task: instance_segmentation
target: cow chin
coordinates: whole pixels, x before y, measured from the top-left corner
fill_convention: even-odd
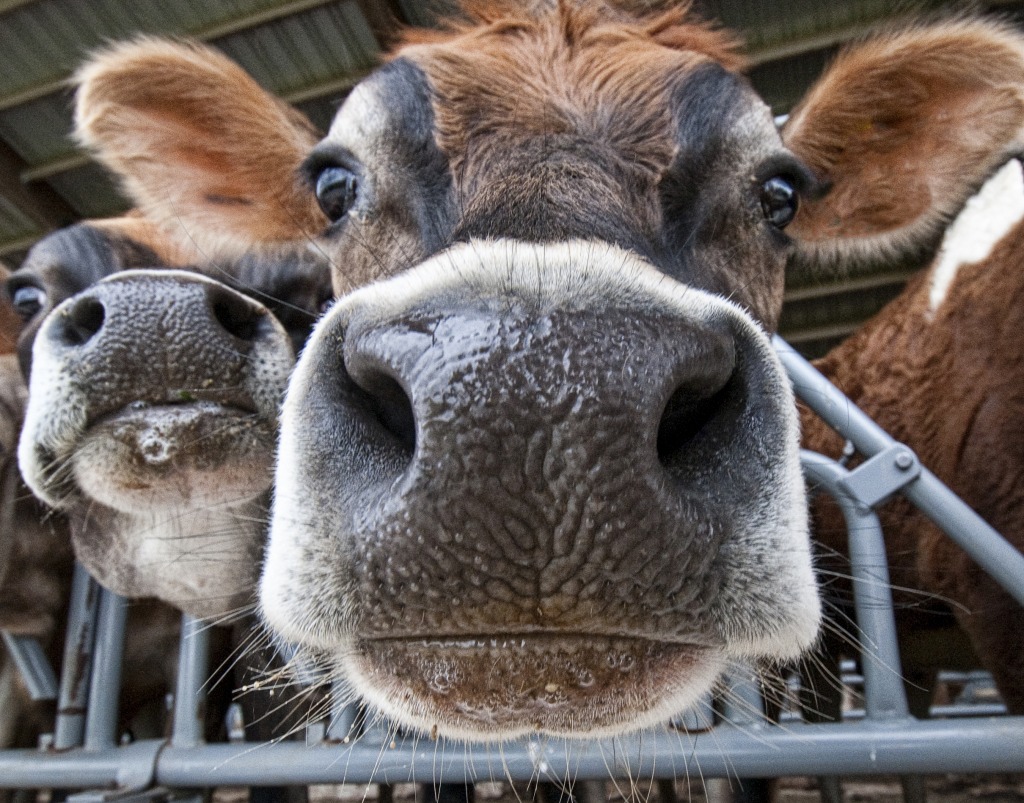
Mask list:
[[[725,665],[722,651],[697,645],[653,641],[648,639],[583,635],[526,635],[480,639],[382,640],[364,642],[343,660],[345,671],[356,691],[385,714],[408,727],[450,738],[483,742],[509,739],[533,732],[572,738],[591,738],[620,734],[665,721],[687,707],[712,685]]]
[[[270,422],[251,412],[210,402],[175,405],[141,405],[107,416],[88,428],[70,457],[75,483],[83,496],[104,506],[129,514],[144,508],[154,512],[179,508],[246,502],[264,494],[271,486],[275,428]]]

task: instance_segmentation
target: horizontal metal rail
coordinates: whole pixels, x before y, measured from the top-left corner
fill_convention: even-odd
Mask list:
[[[139,789],[152,770],[157,784],[180,787],[210,787],[224,785],[300,785],[326,783],[464,782],[631,778],[780,777],[794,775],[854,775],[968,772],[1019,772],[1024,770],[1024,716],[973,719],[747,726],[720,725],[710,732],[691,734],[662,730],[602,741],[539,740],[472,747],[419,738],[381,745],[306,745],[299,743],[253,744],[212,744],[189,748],[170,747],[156,740],[95,752],[48,753],[30,750],[0,751],[0,787],[72,788],[89,786]]]

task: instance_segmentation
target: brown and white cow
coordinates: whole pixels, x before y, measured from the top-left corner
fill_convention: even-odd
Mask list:
[[[464,738],[499,739],[531,730],[581,736],[639,728],[677,711],[711,685],[730,659],[792,659],[815,641],[819,620],[792,396],[767,338],[778,322],[785,265],[795,254],[820,263],[901,254],[923,248],[973,191],[1022,143],[1024,60],[1020,38],[999,24],[959,21],[884,37],[860,48],[823,79],[780,139],[769,110],[740,75],[731,38],[682,10],[633,12],[614,3],[566,0],[558,3],[473,3],[445,31],[411,35],[388,64],[355,88],[304,166],[305,197],[288,147],[263,149],[246,134],[260,100],[213,55],[136,43],[114,48],[83,73],[77,116],[82,136],[107,163],[151,189],[152,205],[188,222],[188,235],[208,249],[243,247],[280,236],[282,215],[305,237],[313,194],[332,223],[317,241],[334,259],[334,289],[347,295],[320,321],[292,379],[283,415],[273,525],[261,590],[264,616],[280,634],[308,648],[380,710],[409,726]],[[232,181],[232,165],[262,163],[266,181]],[[233,119],[214,98],[244,99],[247,115]],[[287,124],[266,100],[271,127]],[[165,154],[161,170],[139,157]],[[211,121],[185,116],[209,107]]]
[[[1019,267],[1024,250],[1024,176],[1019,158],[1012,158],[994,174],[949,227],[932,265],[914,277],[905,291],[859,331],[816,364],[825,375],[896,438],[910,446],[930,469],[1018,548],[1024,549],[1024,436],[1019,423],[1024,413],[1024,274]],[[922,670],[919,644],[927,628],[950,624],[920,593],[948,602],[982,664],[991,671],[1010,712],[1024,714],[1024,610],[959,547],[905,501],[895,501],[882,510],[892,580],[898,603],[897,612],[906,670]],[[834,506],[815,505],[814,536],[830,549],[819,560],[842,575],[849,569],[833,557],[844,552],[844,530]],[[803,441],[808,448],[839,458],[843,440],[809,412],[803,418]],[[932,671],[950,662],[956,641],[947,639],[946,648],[928,662]],[[930,676],[916,681],[930,691]]]

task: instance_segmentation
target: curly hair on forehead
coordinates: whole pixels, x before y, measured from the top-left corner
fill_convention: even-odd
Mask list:
[[[647,41],[673,50],[694,52],[716,61],[731,70],[741,70],[746,64],[740,53],[741,39],[735,34],[693,13],[691,0],[672,2],[668,0],[534,0],[528,3],[517,0],[460,0],[458,12],[442,19],[437,29],[408,28],[398,38],[396,50],[408,45],[445,43],[464,36],[539,32],[557,25],[564,40],[570,47],[585,38],[606,37],[617,39],[627,38]]]

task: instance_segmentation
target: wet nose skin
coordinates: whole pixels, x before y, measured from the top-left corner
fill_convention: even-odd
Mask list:
[[[75,364],[78,375],[93,386],[91,419],[138,400],[155,403],[207,400],[252,411],[254,402],[245,389],[243,379],[252,345],[273,330],[265,308],[225,287],[184,273],[162,271],[151,275],[139,271],[101,282],[62,305],[40,329],[35,349],[43,348],[62,361]]]
[[[688,528],[683,510],[703,492],[699,477],[730,451],[733,428],[746,403],[743,379],[732,377],[736,362],[733,340],[722,322],[701,325],[656,314],[617,314],[612,310],[538,311],[526,305],[423,305],[383,324],[354,317],[345,332],[344,368],[334,389],[349,415],[374,433],[382,455],[403,449],[406,461],[379,478],[360,500],[362,596],[376,603],[365,611],[359,632],[400,636],[473,632],[483,628],[513,633],[545,628],[643,632],[659,625],[647,617],[666,605],[698,617],[721,582],[711,564],[730,528],[715,507],[730,500],[703,501],[709,519],[702,527]],[[663,413],[674,396],[674,432],[658,450]],[[681,637],[694,637],[700,627],[677,614],[669,630]],[[401,415],[398,387],[409,395],[411,415]],[[391,545],[386,551],[373,548],[378,538]],[[409,420],[414,422],[415,446],[409,441]],[[728,498],[744,488],[719,491]]]
[[[344,298],[320,325],[294,376],[284,412],[275,508],[262,592],[266,617],[287,637],[342,655],[358,689],[392,713],[419,711],[472,733],[514,728],[512,720],[560,733],[569,720],[585,732],[588,693],[637,695],[647,716],[662,693],[615,674],[626,663],[678,690],[680,674],[705,679],[725,654],[794,654],[813,637],[818,612],[809,563],[791,396],[762,332],[727,303],[673,283],[620,252],[596,254],[586,248],[556,256],[530,246],[526,260],[471,244],[455,257],[421,266],[402,284],[395,281]],[[495,666],[515,666],[523,688],[539,688],[537,703],[499,702],[511,676]],[[601,711],[590,725],[605,728],[618,714]],[[429,682],[440,673],[452,679],[441,691]],[[562,690],[557,704],[542,697],[552,685]],[[553,682],[521,675],[530,666]],[[564,693],[581,676],[591,681]]]
[[[240,483],[248,475],[234,428],[224,426],[223,414],[233,418],[251,437],[253,448],[261,453],[264,476],[271,460],[278,408],[295,357],[285,331],[263,305],[199,274],[170,270],[142,270],[117,273],[57,306],[42,322],[33,345],[29,404],[19,446],[19,462],[32,491],[54,506],[70,502],[67,471],[53,471],[70,459],[103,459],[108,468],[117,468],[117,477],[87,468],[80,475],[103,489],[126,493],[133,472],[163,467],[168,478],[175,474],[175,461],[186,460],[195,470],[212,471],[229,459],[238,463],[232,476]],[[133,507],[138,501],[125,498],[118,502]],[[139,481],[139,494],[149,487]],[[162,448],[165,440],[174,452]]]

